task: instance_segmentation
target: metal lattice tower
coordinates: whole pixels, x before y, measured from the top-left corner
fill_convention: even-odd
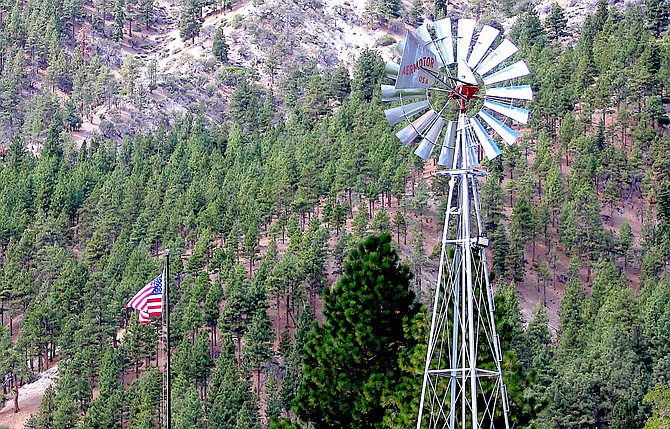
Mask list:
[[[434,149],[439,148],[438,165],[446,167],[435,174],[449,176],[449,186],[438,278],[434,292],[431,325],[416,429],[472,429],[509,428],[507,395],[502,375],[502,356],[494,318],[494,301],[487,270],[486,249],[488,242],[481,221],[478,184],[485,172],[478,168],[481,153],[491,160],[502,154],[488,130],[493,131],[508,144],[514,144],[520,135],[506,123],[509,119],[527,124],[529,111],[513,105],[516,101],[533,99],[530,85],[516,85],[511,82],[530,73],[524,61],[507,62],[519,49],[508,40],[499,36],[499,30],[487,25],[477,29],[476,21],[471,19],[444,19],[407,33],[400,64],[386,63],[387,76],[395,80],[395,85],[382,85],[382,100],[400,104],[384,112],[391,126],[409,121],[396,135],[406,147],[416,140],[421,140],[414,154],[427,161]]]

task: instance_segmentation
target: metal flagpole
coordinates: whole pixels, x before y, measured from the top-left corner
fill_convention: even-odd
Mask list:
[[[165,258],[163,276],[163,299],[162,306],[164,342],[163,355],[164,353],[163,390],[163,428],[167,429],[171,429],[171,409],[170,362],[170,340],[169,307],[169,249],[165,249]]]

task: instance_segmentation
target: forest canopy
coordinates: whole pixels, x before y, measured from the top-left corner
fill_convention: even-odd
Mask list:
[[[327,361],[313,345],[339,332],[328,318],[367,297],[343,298],[353,268],[356,254],[378,243],[404,278],[391,281],[408,315],[401,328],[407,346],[392,357],[383,393],[366,384],[379,402],[338,404],[351,412],[376,414],[378,427],[405,427],[416,417],[416,380],[422,372],[421,341],[427,322],[419,307],[430,302],[431,269],[435,267],[434,236],[445,208],[445,184],[431,175],[434,159],[425,164],[399,143],[386,123],[378,88],[385,80],[381,55],[373,49],[362,50],[351,72],[344,66],[325,68],[312,59],[299,68],[278,69],[268,85],[252,69],[229,63],[233,40],[216,31],[212,70],[218,80],[209,97],[211,111],[193,107],[170,119],[155,111],[155,131],[106,119],[97,134],[80,142],[72,137],[94,111],[132,105],[143,113],[154,91],[194,84],[158,79],[157,64],[117,55],[120,47],[156,24],[149,2],[66,2],[33,0],[0,3],[0,272],[0,368],[7,396],[57,364],[59,379],[45,393],[27,428],[144,428],[157,426],[161,376],[156,366],[158,324],[142,325],[124,303],[160,271],[162,250],[171,248],[171,293],[175,428],[261,428],[274,419],[279,428],[313,422],[316,412],[307,405],[316,362]],[[481,184],[483,220],[492,242],[491,265],[513,422],[520,427],[575,428],[667,427],[670,369],[670,266],[670,137],[668,131],[670,56],[667,1],[649,0],[621,11],[602,2],[576,35],[570,33],[564,11],[556,4],[543,19],[533,7],[505,7],[519,16],[509,32],[533,72],[528,79],[536,96],[531,106],[531,123],[518,146],[505,147],[503,157],[485,165],[489,177]],[[368,17],[376,25],[407,15],[396,2],[374,2]],[[198,1],[185,4],[182,19],[184,39],[200,38]],[[433,10],[417,2],[413,17],[444,16],[447,5],[437,1]],[[99,38],[95,47],[82,29],[86,21]],[[204,6],[228,11],[234,2]],[[528,295],[537,297],[536,306],[522,307]]]

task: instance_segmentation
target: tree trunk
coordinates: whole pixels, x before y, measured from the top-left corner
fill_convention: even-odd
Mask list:
[[[14,413],[18,413],[20,411],[19,404],[19,392],[18,383],[17,379],[16,374],[13,373],[12,376],[13,389],[14,395],[13,399]]]
[[[285,310],[286,318],[285,327],[288,328],[289,326],[289,318],[290,298],[290,288],[288,292],[287,290],[286,301],[286,306]]]
[[[279,294],[277,294],[275,303],[276,307],[276,323],[275,321],[276,329],[276,334],[277,340],[280,340],[280,325],[281,321],[280,312],[280,299]]]

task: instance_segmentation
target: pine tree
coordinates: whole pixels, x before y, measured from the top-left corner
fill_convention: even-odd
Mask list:
[[[216,331],[220,309],[220,304],[224,297],[222,288],[220,282],[215,282],[208,290],[204,304],[203,313],[204,322],[210,329],[210,343],[212,356],[214,352],[214,347],[216,344]]]
[[[195,39],[199,35],[204,19],[202,18],[201,7],[197,0],[187,0],[187,1],[183,8],[179,22],[180,37],[184,41],[190,39],[192,44],[194,43]]]
[[[355,95],[360,99],[366,101],[372,100],[375,91],[378,86],[383,74],[384,64],[381,58],[377,52],[366,48],[360,55],[355,65],[354,72],[354,78],[352,88]]]
[[[333,96],[341,102],[350,94],[351,90],[351,79],[349,75],[349,72],[346,67],[342,66],[338,66],[333,73],[331,80],[331,89],[333,93]]]
[[[538,12],[535,9],[534,5],[529,4],[524,12],[519,17],[515,25],[511,31],[512,38],[521,46],[526,48],[537,47],[542,48],[545,43],[545,36],[541,21],[540,21]]]
[[[242,380],[235,355],[235,347],[230,339],[226,339],[221,354],[216,363],[209,389],[207,410],[208,424],[210,429],[227,429],[234,428],[237,422],[237,417],[245,403],[251,400],[250,384]]]
[[[176,429],[198,429],[204,427],[204,413],[198,392],[194,387],[191,382],[182,375],[174,377],[171,385],[173,390],[172,397],[172,426]]]
[[[447,17],[448,12],[447,7],[447,1],[445,0],[436,0],[434,4],[434,13],[433,11],[434,19],[435,21]]]
[[[414,0],[410,9],[408,13],[408,20],[410,25],[417,26],[421,25],[423,21],[423,17],[426,11],[423,4],[423,0]]]
[[[124,0],[116,0],[114,12],[114,21],[112,33],[112,39],[117,42],[120,42],[123,38],[123,31],[125,18],[124,5]]]
[[[324,323],[311,333],[305,349],[305,377],[296,400],[296,412],[301,419],[311,422],[319,428],[357,428],[374,427],[382,421],[385,411],[381,398],[394,392],[403,378],[397,362],[400,353],[414,346],[417,340],[407,338],[402,326],[417,315],[419,308],[414,302],[414,296],[409,290],[410,273],[408,268],[400,264],[397,253],[391,249],[391,237],[386,234],[379,237],[371,236],[352,252],[345,263],[345,273],[331,291],[325,290],[324,305]]]
[[[238,353],[238,360],[241,360],[241,338],[246,330],[247,320],[249,316],[249,308],[248,295],[249,287],[248,280],[242,268],[238,266],[236,270],[229,275],[224,296],[226,303],[218,318],[218,324],[222,332],[231,335],[236,344]]]
[[[226,41],[226,38],[222,27],[219,27],[216,32],[213,38],[212,52],[214,57],[221,62],[225,64],[228,60],[229,47]]]
[[[668,27],[668,23],[670,23],[670,3],[665,0],[645,0],[644,3],[646,7],[646,14],[648,27],[652,30],[657,38]]]
[[[273,331],[271,322],[266,312],[262,311],[254,315],[245,335],[245,339],[242,358],[245,369],[256,373],[256,386],[260,387],[260,375],[264,365],[268,363],[272,356],[272,342],[275,336]]]
[[[544,23],[549,41],[556,41],[560,42],[568,33],[567,28],[567,18],[562,7],[557,3],[553,3],[549,14],[546,18]]]
[[[585,323],[584,316],[584,305],[586,297],[583,286],[577,277],[573,277],[567,283],[564,297],[561,303],[559,333],[558,341],[560,354],[565,357],[569,356],[580,348],[583,343],[584,337],[583,327]]]
[[[154,9],[154,0],[139,0],[139,9],[140,15],[139,22],[145,25],[146,29],[149,29],[152,22],[152,18]]]

